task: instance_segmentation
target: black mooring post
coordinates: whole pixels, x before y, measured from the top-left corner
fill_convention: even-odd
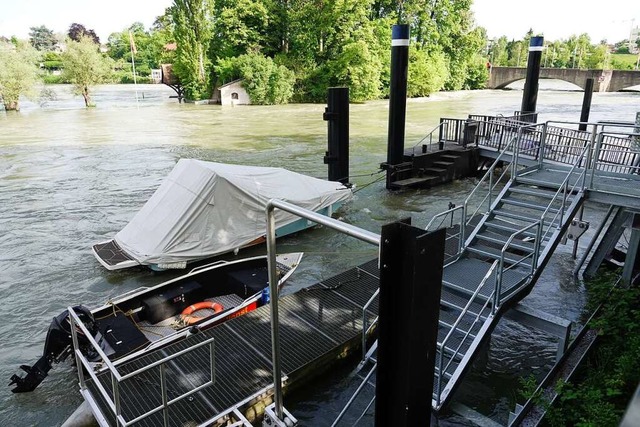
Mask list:
[[[392,32],[389,109],[388,136],[388,149],[386,167],[387,172],[386,179],[386,188],[390,190],[394,172],[394,166],[402,163],[404,152],[404,138],[405,132],[407,87],[409,40],[410,32],[409,25],[393,25]]]
[[[429,426],[431,421],[431,398],[433,390],[437,343],[440,298],[444,257],[445,230],[441,229],[430,233],[410,225],[410,219],[383,226],[381,235],[379,317],[379,332],[377,356],[375,426]]]
[[[585,88],[580,119],[581,124],[579,126],[579,130],[583,131],[587,131],[587,124],[585,123],[589,121],[590,108],[591,106],[593,92],[594,82],[594,78],[587,78]]]
[[[535,36],[530,39],[529,53],[528,57],[526,78],[525,82],[522,102],[521,107],[521,113],[535,113],[536,111],[537,98],[539,83],[539,77],[544,38],[541,36]]]
[[[346,185],[349,180],[349,89],[345,87],[328,88],[328,95],[327,106],[323,115],[323,119],[328,122],[328,150],[324,158],[324,163],[328,165],[328,181],[338,181]]]

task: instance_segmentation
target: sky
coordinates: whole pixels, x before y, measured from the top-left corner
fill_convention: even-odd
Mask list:
[[[640,0],[538,0],[534,1],[510,0],[473,0],[472,10],[475,16],[476,24],[486,28],[490,39],[504,35],[510,39],[521,40],[530,28],[537,34],[542,34],[546,40],[566,39],[573,35],[588,33],[593,44],[605,39],[611,44],[629,38],[632,27],[640,26]]]
[[[472,7],[477,24],[486,28],[490,39],[504,35],[511,39],[521,39],[531,27],[536,34],[542,33],[546,40],[565,39],[574,34],[588,33],[594,43],[606,38],[611,43],[629,38],[631,27],[640,26],[640,0],[549,0],[524,1],[520,0],[475,0]],[[55,32],[66,32],[71,24],[75,22],[95,31],[103,43],[111,33],[121,31],[137,20],[149,28],[157,16],[163,14],[166,7],[172,4],[171,0],[0,0],[0,35],[28,38],[29,27],[44,25]]]

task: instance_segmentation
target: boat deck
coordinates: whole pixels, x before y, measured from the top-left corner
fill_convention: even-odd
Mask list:
[[[185,327],[184,323],[180,321],[181,316],[178,315],[154,324],[147,321],[141,321],[135,322],[138,328],[151,342],[156,341],[164,337],[174,334]],[[220,303],[226,309],[231,309],[236,307],[243,303],[244,299],[235,294],[217,296],[214,298],[208,298],[203,301]],[[201,317],[209,317],[215,314],[214,310],[205,308],[197,311],[193,314]]]
[[[137,370],[170,355],[210,339],[215,338],[215,381],[213,385],[169,406],[168,412],[169,426],[180,426],[194,423],[199,424],[226,414],[233,408],[264,392],[268,393],[273,384],[271,357],[270,309],[268,305],[234,319],[117,367],[121,375]],[[310,363],[353,340],[360,340],[362,335],[363,307],[379,287],[377,260],[373,260],[281,299],[279,305],[283,376],[291,379],[297,371],[306,368]],[[207,382],[211,378],[209,346],[202,346],[163,365],[165,370],[167,397],[171,400]],[[128,422],[162,404],[159,366],[120,383],[119,390],[122,416]],[[115,417],[93,381],[87,381],[86,399],[99,407],[106,424],[116,426]],[[163,424],[163,413],[160,411],[137,423],[140,426],[156,426]],[[99,375],[101,386],[112,395],[112,380],[109,371]],[[375,300],[366,314],[368,323],[377,315],[378,306]]]

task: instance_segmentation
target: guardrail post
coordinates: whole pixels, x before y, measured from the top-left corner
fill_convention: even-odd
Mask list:
[[[594,83],[594,78],[587,78],[585,86],[582,106],[579,129],[581,131],[587,131],[587,123],[589,119],[590,110],[592,99]]]
[[[323,120],[328,121],[328,150],[324,158],[324,163],[328,165],[328,181],[338,181],[343,184],[347,184],[349,180],[349,88],[342,87],[328,88],[327,101],[327,106],[323,115]]]
[[[430,425],[431,405],[424,402],[432,397],[437,347],[438,323],[446,232],[444,228],[428,233],[421,229],[409,225],[410,220],[382,226],[380,261],[379,334],[377,360],[375,418],[375,426],[401,426]]]

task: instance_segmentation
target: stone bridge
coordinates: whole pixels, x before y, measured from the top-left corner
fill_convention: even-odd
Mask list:
[[[584,89],[588,78],[594,78],[594,92],[616,92],[633,86],[640,85],[640,71],[612,70],[589,70],[573,69],[551,68],[540,68],[540,79],[556,79],[566,81],[574,84]],[[486,87],[489,89],[500,89],[516,81],[521,80],[526,78],[526,68],[516,67],[492,67],[490,70],[490,77]]]

